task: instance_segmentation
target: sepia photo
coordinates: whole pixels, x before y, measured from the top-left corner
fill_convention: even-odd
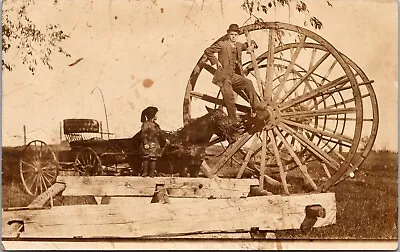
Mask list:
[[[397,0],[346,1],[342,0],[175,0],[103,0],[3,0],[2,7],[2,249],[255,249],[260,250],[327,249],[396,249],[398,241],[398,27]]]

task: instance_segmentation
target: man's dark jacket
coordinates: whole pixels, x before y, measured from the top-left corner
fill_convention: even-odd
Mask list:
[[[210,61],[212,65],[216,65],[218,60],[222,64],[222,68],[218,68],[215,73],[212,82],[220,87],[225,79],[231,76],[235,73],[235,69],[232,69],[232,65],[234,65],[236,59],[237,61],[240,73],[243,77],[242,58],[242,51],[246,50],[248,47],[247,43],[236,42],[237,59],[232,57],[232,46],[228,40],[222,40],[218,42],[205,49],[205,54]],[[219,59],[213,54],[218,53],[218,58]]]

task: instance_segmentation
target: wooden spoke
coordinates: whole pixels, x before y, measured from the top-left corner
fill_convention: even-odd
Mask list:
[[[258,90],[259,88],[259,93],[261,97],[262,100],[263,98],[263,90],[262,85],[263,87],[261,76],[258,68],[257,61],[255,55],[253,51],[250,51],[251,60],[253,69],[254,69],[255,77],[257,82]],[[245,34],[247,41],[249,47],[251,44],[251,38],[249,33],[247,29],[245,29]]]
[[[49,185],[50,187],[52,184],[44,174],[43,173],[43,178]],[[46,191],[48,189],[46,186]]]
[[[328,178],[332,177],[331,176],[331,175],[325,163],[323,161],[322,164],[321,164]]]
[[[333,167],[337,169],[340,167],[340,164],[321,149],[307,138],[300,134],[290,127],[280,122],[279,126],[286,131],[291,133],[294,138],[311,152],[326,163]]]
[[[281,84],[275,94],[273,99],[273,103],[276,103],[279,96],[281,92],[284,88],[286,81],[293,68],[298,57],[305,42],[306,38],[305,34],[304,36],[303,34],[298,45],[297,46],[295,51],[291,58],[291,60],[289,66],[287,67],[283,77],[281,81]]]
[[[325,107],[325,109],[329,109],[337,107],[343,105],[354,102],[355,100],[355,98],[350,98],[352,99],[348,99],[338,103],[330,105],[330,106]],[[369,93],[361,96],[362,99],[368,97],[370,97],[370,94]]]
[[[335,67],[338,62],[336,61],[338,60],[334,60],[334,61],[330,67],[327,72],[324,76],[322,80],[319,85],[320,86],[322,86],[324,84],[325,80],[327,80]]]
[[[349,90],[352,89],[352,86],[346,86],[342,85],[342,87],[327,91],[323,92],[321,96],[323,97],[317,102],[317,106],[318,105],[326,100],[324,99],[328,97],[331,95],[336,93],[340,94],[341,91]],[[367,81],[369,82],[364,82],[359,84],[359,86],[370,84],[374,82],[375,81]]]
[[[55,164],[50,166],[49,165],[42,167],[42,169],[43,171],[48,170],[55,170],[57,168]]]
[[[317,51],[317,49],[315,48],[312,49],[312,54],[310,59],[309,68],[310,70],[314,64],[315,59]]]
[[[38,175],[39,179],[39,186],[40,190],[39,193],[40,195],[43,191],[44,193],[43,186],[43,182],[42,175],[40,174]]]
[[[324,136],[316,135],[316,137],[322,140],[332,143],[343,146],[344,147],[351,148],[352,146],[352,145],[345,142],[339,140],[335,140],[331,138],[325,138]]]
[[[243,134],[239,140],[232,145],[230,145],[226,151],[222,156],[217,164],[215,165],[214,170],[215,170],[214,174],[218,172],[229,159],[252,137],[252,135],[246,132],[246,133]]]
[[[314,190],[317,190],[318,187],[312,179],[310,175],[308,174],[307,167],[302,164],[300,160],[297,156],[294,151],[278,129],[276,128],[273,129],[276,135],[280,138],[283,143],[285,147],[289,152],[289,153],[292,157],[298,166],[302,173],[304,178],[306,179],[308,183],[312,186]]]
[[[313,133],[321,134],[325,136],[329,137],[342,141],[352,144],[353,140],[350,138],[340,134],[332,133],[322,130],[312,127],[308,125],[303,124],[294,122],[289,120],[283,119],[282,118],[282,122],[286,124],[301,128],[309,131]]]
[[[190,91],[190,96],[205,101],[218,105],[223,105],[225,104],[223,100],[204,94],[198,92],[192,91],[191,93]],[[249,106],[245,106],[240,104],[236,104],[236,106],[237,110],[241,112],[248,113],[252,110],[251,109]]]
[[[37,194],[35,193],[37,192],[33,191],[32,190],[34,185],[36,190],[37,180],[38,176],[36,175],[35,175],[31,185],[30,184],[30,188],[29,186],[31,192],[33,192],[33,194]]]
[[[238,174],[237,174],[236,178],[241,178],[252,156],[252,155],[255,151],[257,147],[258,143],[257,140],[259,139],[256,137],[254,137],[250,147],[247,153],[246,154],[244,161],[242,164]]]
[[[40,145],[39,158],[41,159],[42,158],[43,144],[41,141]]]
[[[266,148],[267,142],[266,135],[266,131],[264,131],[260,134],[262,134],[262,141],[261,158],[260,175],[259,185],[262,190],[264,187],[264,179],[266,164]]]
[[[25,160],[21,160],[21,162],[25,165],[34,169],[35,170],[38,168],[33,165],[24,161]]]
[[[56,178],[56,175],[55,174],[47,173],[42,173],[46,175],[44,176],[47,176],[51,178],[52,179]]]
[[[271,29],[270,31],[269,29],[268,51],[267,62],[266,77],[266,81],[265,85],[266,85],[264,92],[264,100],[269,101],[271,100],[272,94],[273,71],[274,67],[274,54],[275,48],[274,41],[276,37],[276,31],[275,29]]]
[[[347,117],[343,118],[331,117],[325,117],[324,120],[337,121],[357,121],[357,118],[353,118]],[[372,118],[363,118],[362,121],[365,122],[372,122],[375,120]]]
[[[44,176],[42,176],[42,180],[43,184],[45,190],[43,191],[47,191],[48,189],[48,185],[47,187],[46,180],[45,181]]]
[[[31,186],[28,187],[31,187],[33,185],[31,184],[35,182],[34,181],[36,178],[36,174],[34,173],[32,173],[31,176],[26,177],[25,182],[27,186],[30,184]]]
[[[343,114],[351,114],[356,113],[357,109],[356,107],[352,107],[350,108],[327,109],[323,109],[307,111],[284,112],[282,114],[282,118],[289,118],[293,119],[296,118],[296,119],[312,117],[321,116],[325,116]]]
[[[309,77],[322,63],[330,54],[328,51],[327,53],[325,53],[323,57],[319,60],[318,61],[314,66],[309,69],[305,75],[301,77],[299,81],[282,97],[281,102],[285,101],[293,92],[296,89],[300,86],[303,81]]]
[[[320,83],[319,82],[319,86],[322,86],[326,80],[328,80],[329,77],[336,65],[338,63],[337,60],[334,60],[334,61],[323,78],[322,79]],[[312,101],[309,101],[307,104],[308,107]],[[316,105],[317,105],[322,101],[318,102],[317,103]],[[322,100],[325,98],[321,99]]]
[[[342,85],[348,82],[349,80],[347,76],[343,76],[338,78],[323,86],[318,87],[306,93],[288,101],[281,104],[280,103],[280,108],[283,109],[287,108],[296,104],[298,104],[310,99],[320,96],[324,94],[323,92],[330,89],[330,88],[334,88],[338,86]]]
[[[268,133],[269,138],[271,143],[272,143],[274,153],[278,166],[281,180],[282,186],[284,190],[285,194],[289,194],[288,186],[287,184],[286,177],[286,173],[284,170],[281,159],[280,155],[276,142],[275,137],[272,130],[269,130]]]

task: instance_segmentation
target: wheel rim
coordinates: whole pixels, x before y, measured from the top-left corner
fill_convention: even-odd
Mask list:
[[[46,191],[50,186],[56,182],[56,178],[58,173],[58,163],[55,154],[52,150],[47,144],[42,141],[38,140],[34,140],[27,144],[24,149],[20,159],[20,174],[23,185],[26,192],[31,195],[38,195]]]
[[[363,99],[370,99],[373,111],[372,128],[368,136],[367,146],[362,154],[364,158],[372,147],[376,135],[377,123],[377,111],[376,98],[372,88],[367,78],[358,67],[325,40],[316,34],[303,28],[288,24],[276,23],[260,23],[241,27],[240,32],[242,37],[246,28],[252,37],[254,32],[267,31],[268,35],[266,50],[256,58],[258,69],[270,57],[272,64],[264,66],[265,72],[270,71],[274,77],[270,79],[262,79],[272,87],[262,86],[262,91],[270,87],[271,98],[267,97],[273,106],[269,105],[273,112],[276,122],[271,123],[271,127],[265,127],[258,133],[262,139],[249,147],[256,153],[260,148],[261,155],[260,166],[265,167],[280,174],[276,180],[283,189],[284,193],[289,193],[284,181],[289,169],[297,169],[313,190],[325,191],[342,177],[349,167],[359,166],[360,162],[354,160],[363,131]],[[195,66],[187,85],[183,106],[184,118],[184,124],[189,121],[193,113],[193,100],[199,100],[216,104],[222,104],[216,85],[212,94],[199,92],[197,88],[206,83],[211,83],[213,67],[208,64],[204,54]],[[324,167],[319,168],[325,175],[326,179],[320,179],[318,175],[314,175],[319,181],[307,177],[308,169],[307,164],[314,161],[297,155],[296,145],[315,160],[324,160]],[[249,162],[254,159],[255,153],[248,155],[249,151],[237,145],[237,150],[232,157],[240,153],[242,161],[241,165],[246,162],[246,156],[250,156]],[[268,49],[275,42],[277,35],[282,31],[292,37],[295,42],[280,40],[279,44]],[[287,85],[294,71],[302,72],[303,80],[292,78],[292,81],[301,83],[296,88],[296,84]],[[277,79],[278,74],[274,73],[278,64],[282,64],[285,68],[283,75],[288,75]],[[306,66],[302,67],[299,55],[303,56],[308,49],[310,55]],[[314,108],[311,112],[306,109],[294,109],[295,106],[307,104],[314,103]],[[250,61],[243,65],[247,73],[255,72]],[[336,156],[338,146],[346,148],[346,155]],[[242,142],[257,142],[254,136],[246,136]],[[360,85],[366,86],[368,95],[362,95],[360,91]],[[305,90],[306,81],[311,82],[312,89]],[[260,95],[257,82],[253,77],[253,84]],[[239,112],[240,105],[249,108],[248,104],[241,102],[237,107]],[[273,154],[271,159],[265,161],[268,152]],[[278,60],[280,58],[285,59],[285,54],[289,54],[288,61]],[[286,156],[291,160],[291,164],[283,161]],[[303,131],[307,131],[308,135],[298,131],[299,127]],[[303,88],[302,94],[295,93]],[[209,74],[206,79],[201,76]],[[297,121],[292,118],[302,119]],[[308,124],[305,119],[310,120]],[[198,81],[201,85],[196,85]],[[319,95],[323,91],[323,96]]]
[[[102,175],[102,165],[99,157],[95,151],[93,149],[89,148],[85,148],[79,152],[75,160],[75,168],[77,172],[78,172],[80,176],[89,176]]]

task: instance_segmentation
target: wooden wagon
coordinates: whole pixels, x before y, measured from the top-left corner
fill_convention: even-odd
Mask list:
[[[111,139],[105,139],[105,136],[110,134],[102,132],[98,121],[94,119],[65,119],[63,122],[63,129],[65,138],[68,143],[68,147],[58,150],[56,154],[50,146],[40,140],[36,140],[32,141],[26,145],[21,155],[20,162],[20,175],[26,192],[32,195],[39,195],[48,189],[56,180],[56,176],[60,173],[65,174],[85,176],[108,175],[137,175],[140,162],[140,133],[131,138]]]

